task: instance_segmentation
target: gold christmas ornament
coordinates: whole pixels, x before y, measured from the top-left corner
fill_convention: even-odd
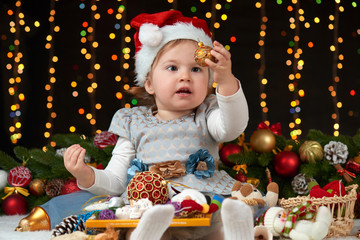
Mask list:
[[[317,160],[321,160],[323,157],[323,149],[321,145],[317,141],[307,140],[300,146],[299,151],[300,159],[304,162],[314,162]]]
[[[31,193],[36,196],[42,196],[45,192],[45,181],[44,181],[40,179],[35,179],[33,180],[32,180],[29,186],[30,193]]]
[[[212,48],[208,46],[205,46],[202,42],[198,42],[198,49],[195,51],[194,56],[195,60],[199,65],[204,67],[209,66],[205,63],[205,59],[209,59],[214,62],[215,62],[215,57],[211,55],[210,50],[211,52]]]
[[[251,135],[250,140],[250,144],[251,146],[255,151],[265,153],[270,152],[275,148],[276,140],[274,135],[272,131],[268,129],[258,129]]]
[[[32,210],[28,216],[20,220],[18,227],[16,227],[15,231],[22,231],[20,232],[29,231],[52,230],[51,229],[50,220],[48,215],[44,209],[38,206],[37,206],[32,209]]]

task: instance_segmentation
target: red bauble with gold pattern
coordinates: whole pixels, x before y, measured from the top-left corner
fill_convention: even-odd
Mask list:
[[[31,171],[27,168],[23,166],[18,166],[16,167],[15,167],[10,170],[7,178],[8,182],[11,186],[18,187],[25,187],[29,185],[32,179]]]
[[[59,195],[63,195],[79,191],[80,189],[77,184],[77,182],[75,178],[68,180],[64,183],[64,184],[61,189],[61,194]]]
[[[27,205],[25,197],[17,193],[15,193],[5,198],[2,203],[2,208],[5,214],[8,215],[22,215],[27,213]]]
[[[299,173],[300,161],[298,155],[291,151],[282,151],[275,156],[273,163],[274,165],[274,169],[278,176],[285,178],[291,178],[297,175],[298,171]]]
[[[235,163],[231,162],[228,158],[229,155],[234,154],[238,154],[242,152],[242,148],[237,144],[228,144],[223,146],[220,152],[220,160],[226,165],[231,167],[235,165]]]
[[[168,198],[169,193],[168,191],[168,187],[167,183],[163,177],[156,173],[148,171],[144,171],[136,174],[130,181],[127,187],[127,198],[130,200],[136,200],[148,198],[152,202],[155,204],[165,204]]]

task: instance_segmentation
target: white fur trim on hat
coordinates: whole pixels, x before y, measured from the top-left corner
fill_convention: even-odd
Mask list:
[[[266,211],[263,223],[263,225],[269,229],[275,237],[276,236],[280,236],[274,229],[274,223],[275,219],[280,212],[285,210],[283,209],[285,208],[277,207],[271,207]]]
[[[160,43],[163,37],[162,32],[161,32],[159,27],[156,25],[149,23],[142,25],[139,32],[139,41],[144,45],[146,45],[150,47],[157,47]]]
[[[150,72],[152,64],[159,50],[169,42],[173,40],[180,39],[188,39],[196,41],[200,41],[205,44],[203,45],[212,46],[212,41],[210,37],[200,28],[195,27],[190,23],[183,23],[179,22],[172,25],[166,25],[160,28],[152,27],[153,24],[144,24],[140,27],[139,34],[139,39],[143,45],[142,45],[140,50],[137,53],[135,57],[135,63],[136,83],[139,87],[143,87],[148,73]],[[162,34],[159,44],[158,41],[160,37],[159,32]]]

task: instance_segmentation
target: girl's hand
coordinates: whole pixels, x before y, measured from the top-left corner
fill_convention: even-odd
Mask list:
[[[218,92],[222,95],[228,96],[233,94],[239,89],[239,85],[238,81],[235,77],[232,72],[232,66],[231,55],[229,51],[225,49],[223,45],[216,41],[213,42],[214,46],[212,50],[211,49],[211,53],[216,59],[216,63],[208,59],[204,60],[213,71],[213,76],[214,80],[218,85]]]
[[[79,145],[80,144],[76,144],[71,146],[65,151],[64,158],[64,163],[65,167],[78,181],[80,185],[86,188],[91,186],[94,182],[94,173],[92,169],[87,165],[85,164],[84,159],[86,151],[86,150]]]

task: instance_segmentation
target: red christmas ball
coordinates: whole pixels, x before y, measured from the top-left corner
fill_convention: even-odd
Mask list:
[[[228,158],[229,155],[234,154],[238,154],[242,152],[242,148],[237,144],[228,144],[223,146],[220,152],[220,160],[226,165],[231,167],[235,165],[235,163],[231,162]]]
[[[136,200],[148,198],[148,199],[155,204],[165,204],[167,200],[169,195],[167,182],[165,180],[162,176],[156,173],[148,171],[144,171],[136,174],[130,181],[127,187],[127,198],[130,200]]]
[[[246,183],[247,182],[247,178],[245,174],[243,172],[239,171],[239,172],[235,177],[235,179],[243,183]]]
[[[5,214],[8,215],[22,215],[27,213],[27,205],[25,197],[24,197],[21,195],[16,193],[9,196],[2,202],[2,208]]]
[[[298,156],[298,155],[293,152],[289,151],[282,151],[276,155],[273,162],[275,171],[280,177],[289,178],[294,177],[298,173],[300,165],[300,160]]]
[[[63,195],[78,191],[80,190],[80,189],[77,184],[76,179],[71,179],[67,181],[66,181],[62,187],[61,190],[61,194],[59,195]]]
[[[108,146],[111,145],[115,145],[117,141],[118,137],[118,136],[110,132],[106,131],[102,131],[102,132],[95,135],[94,140],[94,145],[98,147],[99,149],[103,149]]]
[[[23,166],[17,166],[19,167],[15,167],[10,170],[7,178],[8,182],[11,186],[18,187],[25,187],[29,185],[32,179],[31,171],[27,168]]]

